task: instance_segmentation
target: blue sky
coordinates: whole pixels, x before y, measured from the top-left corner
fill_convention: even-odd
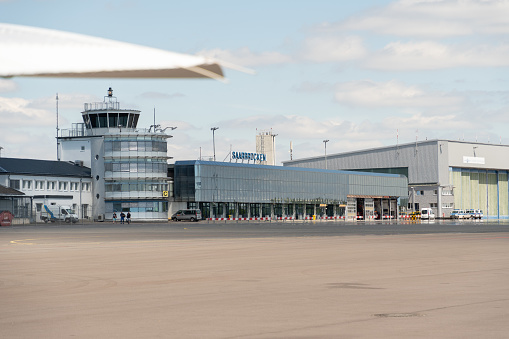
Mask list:
[[[290,159],[289,148],[292,141],[294,159],[323,155],[326,138],[328,154],[395,144],[399,133],[399,143],[436,138],[509,144],[509,18],[509,1],[422,1],[412,0],[390,1],[262,1],[252,2],[230,1],[30,1],[0,0],[0,22],[54,29],[138,44],[183,53],[210,56],[255,70],[255,75],[227,69],[225,73],[228,83],[211,80],[171,79],[88,79],[14,78],[0,81],[0,146],[3,157],[56,159],[55,123],[55,93],[59,93],[60,128],[69,128],[73,122],[80,122],[84,102],[101,101],[108,87],[112,87],[123,108],[142,110],[141,127],[147,127],[152,123],[154,106],[158,123],[164,126],[178,126],[169,142],[169,155],[178,161],[212,155],[212,127],[219,127],[215,134],[217,160],[224,160],[230,150],[254,152],[256,131],[271,129],[276,135],[277,163]]]

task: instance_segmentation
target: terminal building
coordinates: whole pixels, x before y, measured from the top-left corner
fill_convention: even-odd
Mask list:
[[[363,173],[343,171],[221,162],[199,161],[177,161],[173,167],[174,188],[170,203],[170,214],[180,209],[199,208],[204,218],[239,218],[308,219],[316,217],[326,217],[331,218],[344,217],[351,220],[380,218],[384,215],[398,218],[398,201],[401,197],[406,198],[408,181],[405,176],[397,174]]]
[[[446,140],[439,139],[342,153],[283,162],[285,168],[301,167],[315,169],[325,169],[400,174],[408,177],[407,210],[412,211],[427,207],[432,208],[438,217],[449,217],[453,209],[482,209],[485,218],[509,218],[509,189],[508,185],[509,163],[509,145],[504,145]]]

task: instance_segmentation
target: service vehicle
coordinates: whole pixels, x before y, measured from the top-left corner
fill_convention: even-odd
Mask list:
[[[174,222],[175,221],[187,220],[196,222],[202,219],[202,215],[200,210],[198,209],[182,209],[184,210],[179,210],[175,213],[174,213],[171,218]]]
[[[422,208],[421,211],[421,219],[424,219],[431,220],[435,219],[435,215],[432,209],[430,208]]]
[[[49,222],[64,221],[67,223],[75,223],[79,221],[77,214],[68,206],[64,205],[44,205],[40,215],[40,219],[46,223]]]
[[[450,217],[452,219],[465,219],[470,218],[470,215],[465,212],[465,210],[459,209],[455,209],[451,212]]]
[[[476,219],[481,219],[483,217],[483,213],[482,210],[476,209],[468,209],[470,210],[466,210],[466,213],[471,217],[469,218]]]

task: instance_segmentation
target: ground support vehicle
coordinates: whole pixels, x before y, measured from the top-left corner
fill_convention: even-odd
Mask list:
[[[78,216],[74,212],[69,206],[61,205],[63,206],[55,205],[44,205],[40,215],[40,219],[46,223],[49,222],[64,221],[67,223],[75,223],[79,221]]]
[[[453,219],[465,219],[470,218],[470,215],[465,212],[465,210],[458,209],[454,209],[451,213],[450,218]]]
[[[422,208],[421,211],[421,219],[431,220],[435,219],[435,215],[432,209],[430,208]]]

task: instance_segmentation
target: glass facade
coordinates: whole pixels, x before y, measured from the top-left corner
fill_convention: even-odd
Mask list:
[[[348,195],[361,195],[382,197],[396,199],[407,195],[408,180],[405,176],[390,174],[372,174],[342,171],[322,170],[292,167],[283,167],[200,161],[183,161],[175,163],[174,176],[174,201],[187,202],[189,208],[197,203],[203,214],[212,214],[212,217],[247,217],[286,216],[291,215],[297,218],[319,215],[331,216],[344,214]],[[208,202],[214,206],[225,206],[224,208],[210,209]],[[203,213],[203,207],[211,212]]]
[[[104,136],[105,202],[105,211],[108,216],[114,212],[131,212],[133,218],[142,219],[167,219],[168,201],[163,198],[163,192],[168,191],[167,164],[167,151],[166,134],[140,134],[129,132],[130,133]]]

